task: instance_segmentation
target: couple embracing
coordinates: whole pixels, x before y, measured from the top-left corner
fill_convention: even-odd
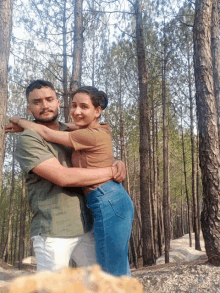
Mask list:
[[[96,263],[100,264],[103,270],[116,276],[125,275],[130,275],[130,271],[128,259],[128,247],[134,212],[132,201],[127,193],[120,183],[125,177],[125,171],[124,164],[120,161],[113,163],[113,155],[111,134],[109,125],[99,123],[98,119],[108,103],[106,94],[93,87],[88,86],[80,88],[72,94],[72,100],[71,115],[75,124],[65,124],[58,121],[59,102],[52,84],[48,81],[36,80],[27,87],[26,94],[29,110],[35,118],[34,122],[30,122],[19,117],[10,117],[10,122],[6,127],[6,132],[23,131],[17,143],[16,156],[25,175],[28,194],[28,199],[33,216],[31,226],[31,235],[37,261],[37,270],[53,270],[68,266],[71,257],[78,266],[87,266]]]

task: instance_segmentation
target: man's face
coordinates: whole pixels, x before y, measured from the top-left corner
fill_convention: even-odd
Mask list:
[[[55,91],[48,87],[44,87],[39,89],[35,89],[29,93],[29,96],[28,101],[29,99],[28,109],[32,114],[36,120],[36,122],[45,123],[50,123],[54,122],[57,118],[58,117],[59,101],[57,99]]]

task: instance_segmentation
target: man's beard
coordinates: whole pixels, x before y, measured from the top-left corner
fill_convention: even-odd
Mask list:
[[[38,123],[48,124],[52,123],[57,120],[58,116],[58,110],[57,113],[48,120],[46,119],[36,119],[36,117],[33,118],[35,118],[35,122]]]

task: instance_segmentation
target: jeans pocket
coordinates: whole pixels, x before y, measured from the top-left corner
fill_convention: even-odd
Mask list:
[[[113,200],[108,200],[116,216],[121,217],[119,218],[125,219],[127,211],[126,208],[126,199],[123,197]]]

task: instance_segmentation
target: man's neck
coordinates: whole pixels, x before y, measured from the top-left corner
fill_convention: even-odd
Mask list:
[[[47,127],[54,130],[59,130],[60,127],[59,122],[57,119],[56,121],[54,121],[50,123],[46,123],[36,122]]]

